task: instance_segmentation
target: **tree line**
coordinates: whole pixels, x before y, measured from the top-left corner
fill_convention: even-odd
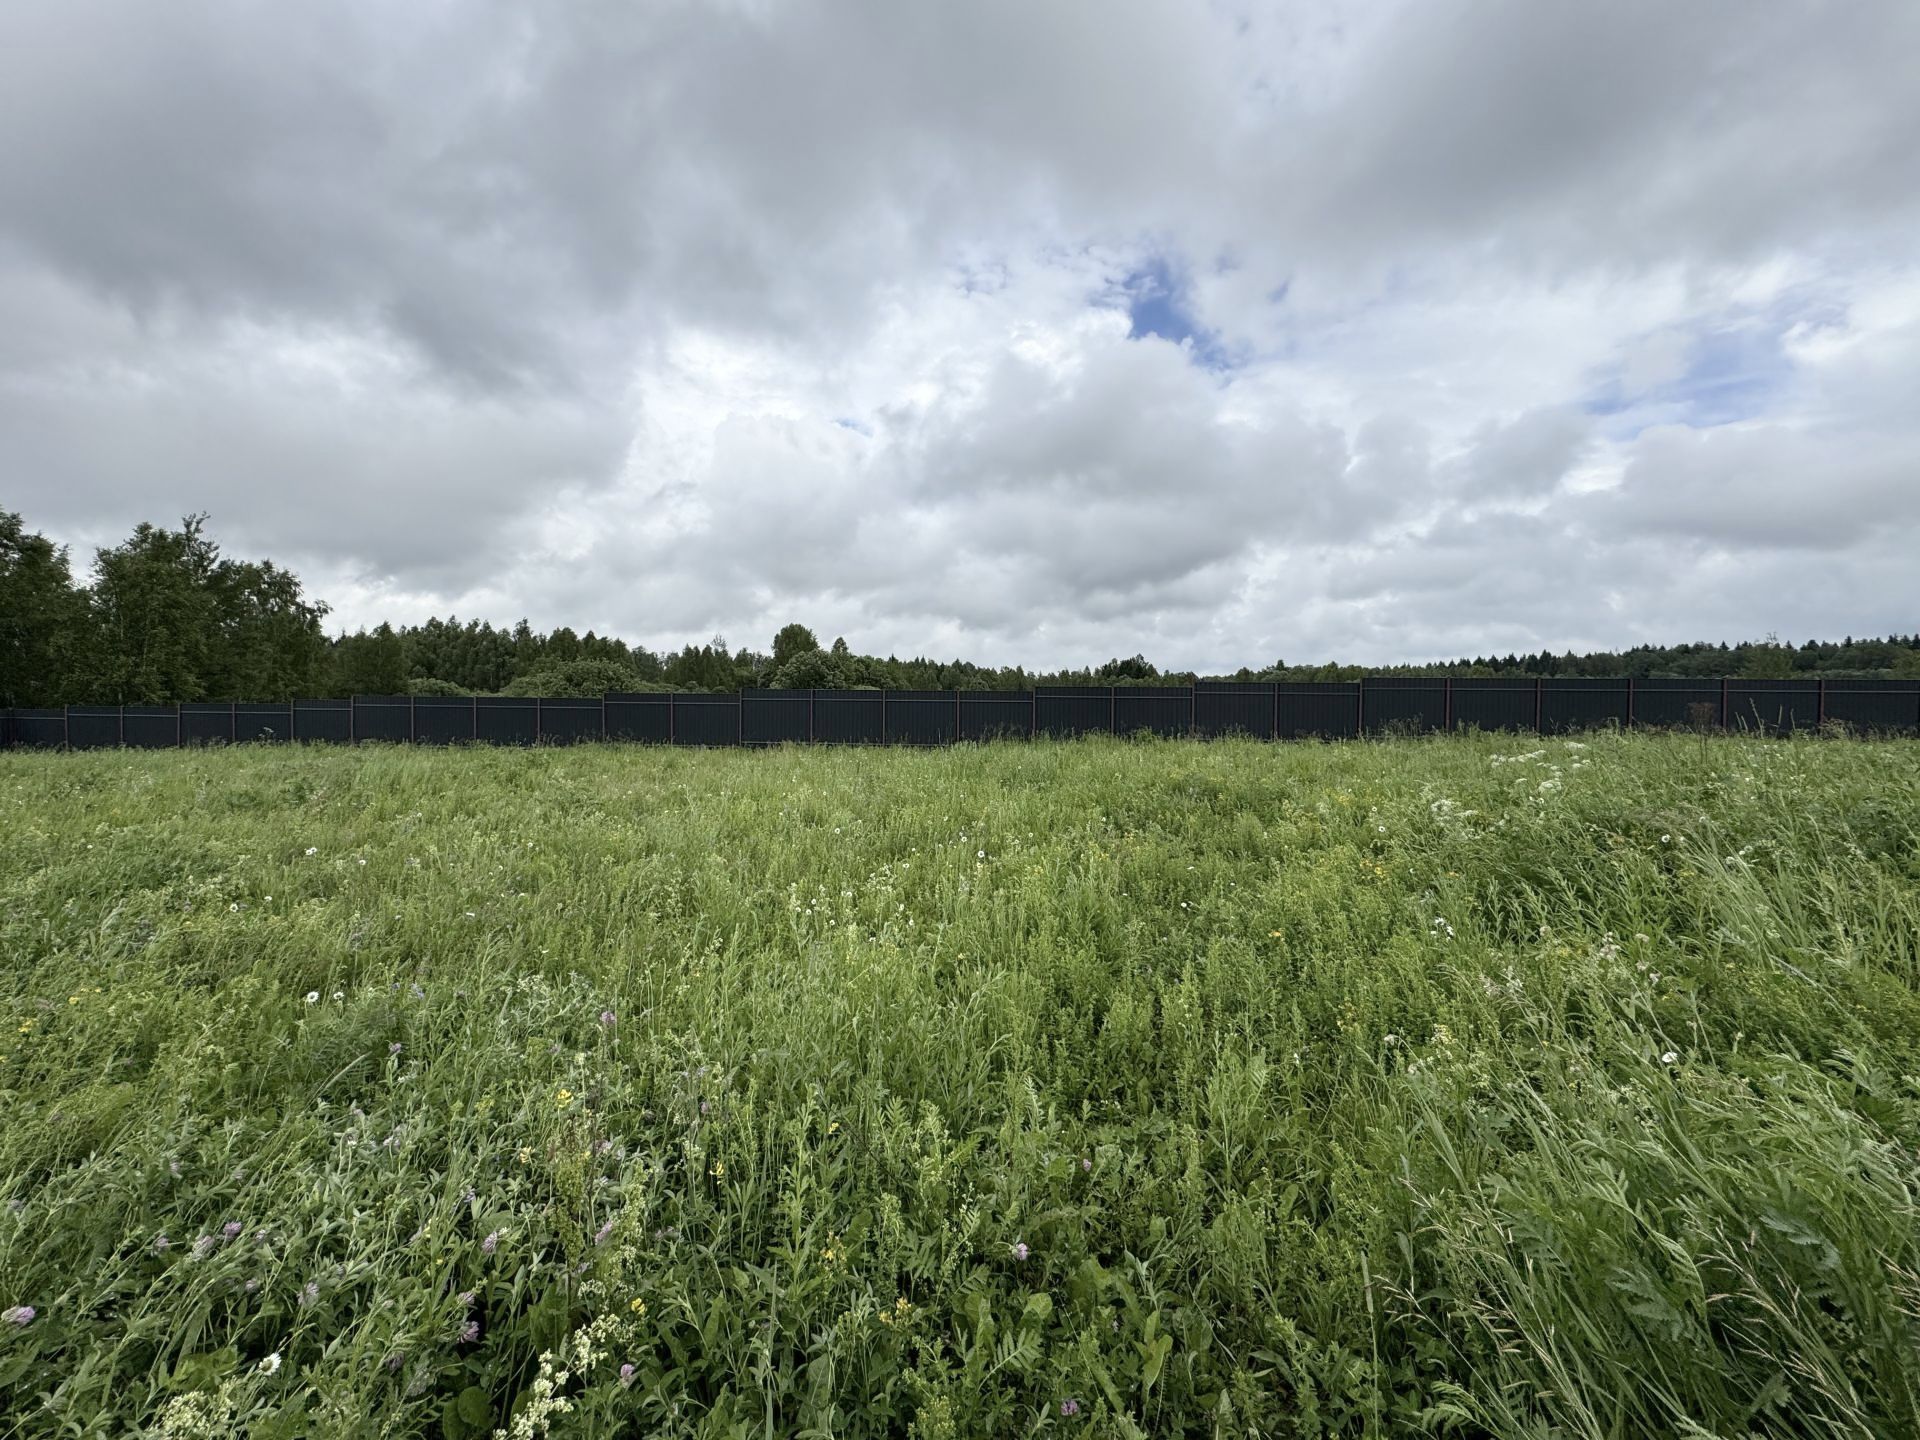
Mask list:
[[[746,688],[1026,689],[1035,685],[1184,685],[1200,680],[1350,680],[1365,674],[1484,676],[1822,676],[1920,677],[1920,635],[1788,645],[1773,637],[1739,644],[1687,644],[1584,653],[1487,656],[1422,665],[1272,664],[1220,676],[1161,670],[1141,654],[1079,669],[1049,671],[855,653],[843,637],[824,645],[804,624],[787,624],[764,651],[730,647],[723,636],[665,653],[568,627],[536,633],[524,618],[510,628],[458,617],[330,635],[324,626],[329,606],[306,595],[297,575],[269,561],[222,556],[203,515],[186,516],[175,530],[142,522],[121,545],[97,550],[85,581],[76,578],[67,549],[26,528],[22,516],[0,510],[0,704],[21,707],[70,703],[166,703],[386,694],[595,696],[611,691],[735,691]]]

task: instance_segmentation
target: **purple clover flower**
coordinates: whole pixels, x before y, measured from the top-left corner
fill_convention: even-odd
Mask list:
[[[400,1042],[391,1042],[389,1046],[389,1052],[390,1056],[398,1056],[402,1051],[403,1047]]]
[[[155,1254],[163,1254],[167,1252],[171,1244],[169,1237],[163,1233],[155,1236],[152,1247]]]
[[[599,1014],[599,1023],[604,1027],[611,1028],[615,1026],[617,1019],[614,1010],[606,1009]]]
[[[459,1333],[459,1342],[463,1344],[470,1344],[478,1339],[480,1332],[480,1326],[477,1321],[469,1320],[462,1327]]]
[[[1029,1246],[1023,1241],[1017,1241],[1011,1248],[1012,1257],[1017,1261],[1024,1261],[1028,1259],[1030,1254]]]
[[[229,1241],[239,1237],[243,1230],[243,1225],[237,1221],[229,1221],[224,1224],[222,1228],[223,1237]]]
[[[0,1313],[0,1321],[19,1327],[25,1327],[37,1317],[37,1311],[34,1307],[26,1305],[16,1305]]]
[[[482,1254],[492,1256],[497,1250],[501,1234],[500,1230],[494,1230],[487,1235],[482,1242],[481,1246]]]
[[[299,1292],[298,1302],[302,1307],[310,1306],[317,1303],[319,1298],[319,1287],[317,1281],[309,1281]]]
[[[463,1308],[471,1308],[477,1297],[477,1292],[469,1290],[459,1294],[458,1299]]]
[[[596,1246],[603,1245],[611,1235],[615,1227],[615,1221],[611,1219],[594,1234],[593,1241]]]
[[[398,1372],[404,1363],[405,1357],[403,1352],[396,1350],[389,1353],[385,1358],[384,1363],[387,1369],[392,1372]]]
[[[636,1373],[636,1367],[630,1363],[625,1363],[620,1366],[619,1373],[619,1382],[623,1388],[630,1388]]]
[[[1064,1417],[1072,1417],[1079,1413],[1080,1405],[1077,1399],[1067,1398],[1060,1401],[1060,1414]]]

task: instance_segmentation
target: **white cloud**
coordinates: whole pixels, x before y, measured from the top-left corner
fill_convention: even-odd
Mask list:
[[[292,16],[196,2],[157,9],[78,0],[0,19],[0,171],[0,449],[10,468],[4,503],[65,540],[107,543],[136,522],[208,508],[229,547],[294,563],[348,624],[454,610],[677,644],[718,630],[759,644],[790,617],[867,646],[1053,665],[1143,649],[1166,664],[1229,668],[1282,655],[1362,658],[1909,626],[1920,583],[1896,558],[1915,530],[1920,271],[1909,238],[1920,218],[1920,95],[1904,72],[1920,19],[1911,5],[1304,5],[1269,14],[1152,4],[1127,14],[1003,3],[932,10],[854,6],[339,7]],[[1128,284],[1158,263],[1196,340],[1129,339]]]

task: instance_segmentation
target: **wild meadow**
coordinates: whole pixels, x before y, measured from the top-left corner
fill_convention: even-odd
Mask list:
[[[1920,1433],[1920,755],[1912,741],[1594,736],[1575,741],[1469,736],[1356,744],[1037,742],[938,751],[294,748],[0,755],[0,1436],[1361,1436],[1893,1436]]]

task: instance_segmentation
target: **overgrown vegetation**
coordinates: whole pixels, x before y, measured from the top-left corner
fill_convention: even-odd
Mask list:
[[[1576,655],[1495,656],[1425,665],[1290,664],[1280,661],[1217,678],[1161,669],[1141,655],[1055,671],[857,653],[843,637],[824,644],[803,624],[787,624],[774,636],[770,653],[730,645],[722,635],[664,653],[565,626],[538,633],[524,619],[509,628],[455,617],[326,636],[327,604],[306,596],[296,575],[270,563],[223,559],[200,517],[186,517],[178,531],[142,524],[123,545],[97,552],[89,585],[76,585],[66,552],[26,529],[20,517],[0,510],[0,705],[171,703],[206,700],[283,700],[353,695],[498,693],[558,697],[647,690],[736,691],[745,688],[1025,689],[1035,685],[1188,683],[1201,677],[1237,680],[1351,680],[1364,674],[1780,677],[1826,675],[1920,678],[1920,635],[1830,642],[1678,645]]]
[[[1919,1433],[1920,751],[1909,744],[1599,736],[1576,743],[1469,737],[1343,746],[1088,742],[924,751],[318,750],[0,755],[0,986],[6,1013],[0,1072],[0,1434],[821,1435],[1898,1435]]]

